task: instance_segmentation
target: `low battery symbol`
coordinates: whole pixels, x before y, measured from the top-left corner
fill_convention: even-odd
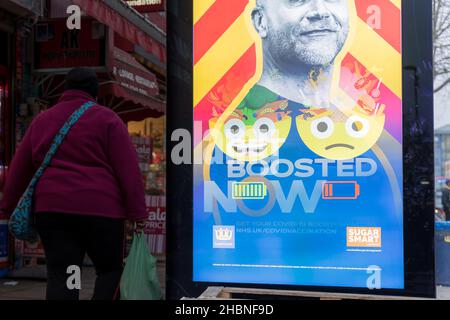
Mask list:
[[[360,195],[360,185],[355,181],[329,181],[324,184],[322,191],[322,198],[326,200],[353,200],[357,199]]]
[[[233,182],[232,187],[232,199],[264,199],[267,194],[267,187],[264,182]]]

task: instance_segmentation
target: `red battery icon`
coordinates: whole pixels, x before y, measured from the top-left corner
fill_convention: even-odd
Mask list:
[[[328,181],[323,185],[322,194],[322,198],[325,200],[356,200],[360,195],[360,185],[355,181]]]

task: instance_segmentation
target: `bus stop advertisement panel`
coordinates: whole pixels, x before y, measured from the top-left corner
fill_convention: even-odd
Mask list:
[[[432,179],[432,95],[422,93],[430,89],[431,70],[422,66],[420,84],[417,80],[418,64],[425,66],[431,59],[431,42],[423,41],[421,53],[417,49],[417,39],[411,35],[421,27],[423,39],[430,39],[430,5],[425,1],[351,0],[325,1],[219,0],[207,5],[199,0],[193,0],[192,9],[193,39],[182,38],[193,47],[192,65],[193,135],[192,197],[192,289],[214,284],[261,287],[294,288],[349,292],[430,296],[435,296],[433,250],[418,259],[411,260],[419,243],[433,245],[433,228],[426,228],[429,222],[433,226]],[[407,200],[418,193],[426,197],[420,201]],[[418,157],[419,147],[428,152],[428,158]],[[176,206],[167,205],[169,220]],[[169,104],[169,116],[177,102],[175,98]],[[424,212],[424,216],[414,218],[412,211]],[[173,166],[169,168],[169,187],[172,170],[181,170]],[[184,123],[181,118],[171,123]],[[413,173],[419,167],[420,175]],[[418,273],[424,277],[418,282]]]

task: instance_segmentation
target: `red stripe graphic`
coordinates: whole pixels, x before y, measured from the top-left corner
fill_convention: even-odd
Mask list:
[[[196,64],[203,56],[234,22],[241,15],[248,3],[248,0],[216,0],[214,4],[210,8],[199,20],[194,27],[194,64]]]
[[[355,57],[348,53],[342,62],[340,82],[340,88],[356,102],[363,96],[376,96],[375,102],[385,104],[386,108],[384,112],[386,116],[385,130],[389,132],[397,141],[402,142],[402,100],[397,96],[375,76],[367,71],[363,64],[358,61]],[[361,84],[366,84],[365,88],[361,88]],[[376,90],[378,94],[374,94]]]
[[[374,21],[379,21],[381,29],[371,28],[379,35],[400,53],[401,53],[401,10],[388,0],[371,0],[369,1],[357,1],[356,7],[358,16],[367,24],[372,27]]]
[[[255,45],[252,45],[230,69],[214,87],[197,105],[194,110],[194,118],[198,121],[202,121],[202,135],[209,127],[208,121],[213,118],[214,108],[220,115],[229,106],[239,93],[244,85],[249,81],[256,71],[256,56]],[[195,141],[195,144],[199,143],[201,141]]]

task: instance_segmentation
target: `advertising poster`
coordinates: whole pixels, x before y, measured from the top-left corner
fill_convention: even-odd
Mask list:
[[[193,24],[194,40],[194,180],[193,281],[204,282],[396,289],[404,289],[403,214],[402,91],[401,0],[194,0]]]
[[[44,248],[41,242],[33,243],[23,241],[23,256],[26,257],[43,258],[45,257],[45,253]]]
[[[146,195],[146,202],[148,217],[149,217],[144,229],[150,251],[154,254],[165,254],[166,250],[166,197],[162,196]]]

